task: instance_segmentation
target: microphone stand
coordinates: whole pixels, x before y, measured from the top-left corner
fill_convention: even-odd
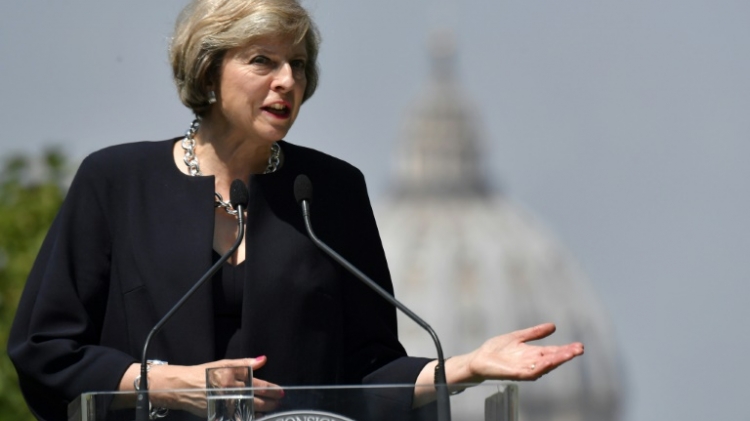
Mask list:
[[[244,238],[245,225],[244,214],[245,203],[241,203],[236,205],[239,231],[237,238],[231,248],[223,255],[217,261],[187,292],[162,318],[149,333],[144,344],[141,361],[140,378],[140,387],[138,393],[136,404],[136,421],[148,421],[150,411],[147,372],[148,374],[147,353],[151,339],[186,301],[209,279],[211,279],[223,264],[234,254]]]
[[[447,387],[447,381],[445,371],[445,361],[441,344],[435,331],[423,320],[376,283],[366,275],[319,239],[313,232],[310,217],[310,212],[309,199],[306,198],[301,200],[302,212],[307,232],[312,241],[322,250],[337,262],[376,292],[383,298],[401,311],[430,334],[436,346],[438,357],[438,363],[435,369],[435,386],[437,394],[438,421],[451,421],[449,394]]]

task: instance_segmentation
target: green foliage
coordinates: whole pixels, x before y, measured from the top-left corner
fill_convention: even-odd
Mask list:
[[[65,196],[66,162],[64,155],[54,148],[46,151],[41,159],[33,160],[27,156],[20,155],[6,159],[0,174],[0,350],[0,420],[34,420],[25,403],[18,387],[17,375],[7,355],[7,337],[26,279],[43,240]]]

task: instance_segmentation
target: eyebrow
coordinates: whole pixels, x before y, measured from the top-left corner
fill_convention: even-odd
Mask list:
[[[241,51],[237,53],[237,56],[245,58],[250,55],[259,53],[264,54],[275,55],[279,55],[278,51],[274,49],[265,47],[261,45],[255,44],[251,44],[245,47],[241,47]],[[296,58],[303,57],[306,59],[308,58],[308,54],[307,50],[303,45],[299,52],[293,52],[290,57]]]

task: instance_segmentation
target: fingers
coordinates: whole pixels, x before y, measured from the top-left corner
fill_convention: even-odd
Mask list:
[[[254,407],[255,411],[264,412],[269,412],[274,410],[278,408],[281,403],[281,399],[274,399],[264,396],[259,396],[256,390],[256,394],[254,398]]]
[[[575,357],[572,353],[565,351],[566,346],[549,346],[541,349],[535,358],[531,358],[529,363],[522,370],[522,380],[536,380],[542,376],[552,371],[561,365]]]
[[[526,366],[526,370],[520,370],[526,372],[522,374],[523,380],[535,380],[544,375],[552,371],[561,365],[569,361],[583,353],[583,345],[579,342],[558,346],[551,346],[539,347],[535,358],[530,359],[531,363]]]
[[[583,344],[578,342],[569,344],[557,346],[548,346],[541,348],[541,353],[550,357],[555,361],[565,362],[583,354]]]
[[[528,368],[528,372],[523,376],[523,380],[529,380],[533,381],[539,379],[539,378],[557,368],[562,362],[545,361],[541,361],[538,363],[531,363]]]
[[[275,384],[259,379],[253,379],[253,388],[256,388],[255,394],[269,399],[274,399],[278,400],[284,397],[285,393],[281,387]]]
[[[551,346],[539,347],[539,356],[556,363],[562,363],[570,360],[582,354],[583,354],[583,345],[580,343],[573,343],[569,344],[556,346]]]
[[[281,399],[285,396],[285,392],[278,385],[259,379],[253,379],[254,395],[254,399],[255,411],[264,412],[269,412],[275,410],[279,405]]]
[[[255,412],[262,412],[262,413],[274,411],[276,409],[280,406],[281,401],[277,399],[271,399],[264,397],[259,397],[256,393],[253,403]]]
[[[569,356],[567,360],[569,360],[575,357],[582,355],[584,352],[584,347],[582,343],[578,342],[574,343],[572,343],[565,346],[564,352]]]

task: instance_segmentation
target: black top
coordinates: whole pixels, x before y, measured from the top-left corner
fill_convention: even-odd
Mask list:
[[[139,359],[147,333],[212,264],[214,180],[212,176],[194,177],[183,174],[173,163],[173,140],[135,143],[106,148],[87,157],[80,166],[63,205],[44,242],[28,279],[8,341],[8,353],[18,372],[21,388],[33,412],[42,420],[65,419],[67,404],[86,391],[115,391],[125,370]],[[356,384],[364,382],[412,383],[428,360],[407,358],[397,338],[395,309],[317,249],[307,237],[301,213],[292,191],[296,175],[308,174],[316,190],[311,212],[317,235],[389,291],[393,289],[362,174],[351,165],[317,151],[281,142],[286,162],[276,173],[250,177],[244,282],[242,298],[240,350],[242,357],[268,356],[267,364],[254,375],[279,385]],[[211,285],[205,284],[152,340],[148,358],[166,360],[171,364],[192,365],[217,360],[215,310]],[[400,406],[411,407],[411,396],[404,393]]]
[[[243,289],[245,266],[245,260],[236,266],[226,262],[214,276],[212,280],[214,307],[214,320],[216,355],[218,359],[229,358],[242,358],[241,345],[241,324]],[[220,256],[214,252],[214,261],[218,261]]]

